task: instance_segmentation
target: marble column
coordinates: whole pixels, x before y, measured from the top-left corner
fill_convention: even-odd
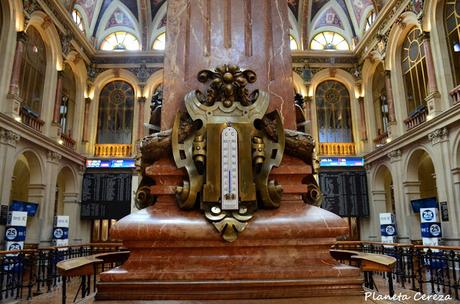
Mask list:
[[[89,97],[85,98],[84,115],[83,129],[82,136],[82,142],[87,142],[89,141],[88,136],[89,128],[88,123],[89,125],[89,113],[91,101],[91,98],[87,98]]]
[[[138,98],[138,102],[139,108],[138,107],[139,112],[138,119],[137,139],[140,139],[144,137],[144,111],[145,107],[146,97],[141,96],[141,97]]]
[[[27,40],[27,36],[25,32],[17,32],[17,40],[12,73],[10,81],[9,91],[7,97],[10,102],[10,104],[7,109],[7,113],[11,115],[19,115],[21,102],[19,86],[20,85],[21,71],[22,62]]]
[[[60,121],[60,108],[62,99],[63,79],[63,71],[58,71],[57,82],[55,99],[53,117],[53,124],[55,124],[59,125]]]
[[[439,93],[436,81],[436,73],[433,60],[430,42],[430,32],[423,32],[423,48],[425,55],[427,73],[428,81],[428,88],[426,93],[426,97],[425,99],[427,104],[429,116],[437,115],[441,110],[440,92]]]
[[[361,140],[366,141],[367,141],[367,133],[366,120],[364,104],[364,97],[359,97],[358,100],[360,112],[360,120],[361,136]]]
[[[27,36],[25,32],[17,32],[17,39],[16,50],[14,58],[13,66],[13,70],[11,78],[9,90],[9,94],[12,95],[19,96],[19,83],[21,75],[21,67],[27,39]]]
[[[164,69],[164,100],[162,110],[161,130],[172,128],[174,118],[178,110],[185,111],[183,100],[184,96],[189,92],[197,89],[204,90],[205,86],[197,80],[197,73],[204,69],[214,68],[224,64],[235,64],[244,69],[253,69],[257,75],[257,80],[254,84],[249,86],[249,90],[258,89],[268,92],[271,96],[269,111],[280,110],[286,128],[296,130],[292,73],[291,53],[289,46],[289,28],[288,7],[285,0],[224,0],[220,1],[204,0],[190,1],[186,0],[168,1],[168,16],[167,20],[168,36],[168,41],[165,52]]]
[[[391,71],[389,70],[385,70],[385,86],[387,98],[388,107],[389,115],[389,123],[391,124],[396,122],[393,93],[392,89],[391,78]]]

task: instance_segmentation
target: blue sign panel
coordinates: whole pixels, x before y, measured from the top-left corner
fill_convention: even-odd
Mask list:
[[[59,228],[60,227],[55,227],[53,230],[53,239],[68,239],[68,228],[63,228],[65,227]]]
[[[364,166],[364,161],[362,157],[321,157],[320,160],[320,166],[323,167],[360,167]]]
[[[381,225],[381,235],[384,236],[395,236],[396,234],[396,228],[394,224],[391,224],[387,225]]]
[[[438,203],[435,197],[431,198],[427,198],[423,199],[412,200],[411,203],[413,210],[415,213],[419,213],[420,212],[420,208],[438,208]]]
[[[86,161],[86,167],[89,168],[134,168],[135,166],[135,160],[133,159],[92,159]]]
[[[440,223],[421,223],[421,231],[422,237],[432,238],[433,237],[437,238],[442,237],[442,232]]]
[[[5,233],[5,240],[8,241],[16,241],[14,242],[21,241],[25,241],[26,235],[26,227],[16,226],[10,226],[6,228]]]
[[[38,204],[36,203],[19,201],[15,200],[12,200],[12,202],[10,206],[9,207],[9,211],[20,211],[27,212],[27,215],[30,216],[35,216],[36,213],[38,208]]]

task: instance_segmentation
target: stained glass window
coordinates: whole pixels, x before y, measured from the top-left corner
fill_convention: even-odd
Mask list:
[[[19,85],[20,89],[20,96],[23,101],[22,106],[38,117],[41,111],[42,97],[44,87],[46,68],[46,52],[45,45],[39,33],[32,25],[27,31],[27,40],[21,66],[21,76]]]
[[[350,104],[350,96],[347,88],[342,83],[332,80],[328,80],[318,85],[315,96],[316,102],[318,125],[320,143],[326,143],[353,142],[351,113]]]
[[[351,50],[348,43],[344,37],[337,33],[329,31],[325,31],[318,34],[311,40],[310,48],[314,50],[340,50],[344,51],[346,50]]]
[[[134,104],[134,89],[130,84],[124,81],[118,80],[108,84],[102,89],[99,100],[98,124],[97,143],[100,144],[130,144],[132,140],[133,112]]]
[[[445,18],[447,34],[449,49],[452,61],[454,71],[455,75],[455,79],[456,85],[460,85],[460,0],[447,0],[445,6]]]
[[[420,107],[426,105],[425,99],[427,91],[427,83],[428,79],[426,67],[425,52],[424,54],[422,32],[417,28],[413,28],[408,34],[403,44],[401,57],[402,61],[402,69],[405,86],[407,110],[409,115]]]
[[[164,50],[166,45],[166,33],[164,32],[160,34],[159,34],[153,43],[153,44],[152,48],[155,50]]]
[[[115,32],[110,34],[105,38],[101,44],[100,49],[107,51],[127,51],[125,50],[133,51],[141,49],[138,39],[133,35],[127,32],[123,32]]]
[[[72,18],[75,23],[79,29],[80,31],[84,32],[84,26],[82,17],[79,11],[75,9],[72,12]]]

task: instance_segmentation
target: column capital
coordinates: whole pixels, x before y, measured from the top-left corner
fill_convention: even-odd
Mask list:
[[[432,145],[435,145],[446,140],[447,140],[448,134],[448,130],[445,126],[444,128],[439,128],[428,134],[428,138]]]
[[[14,147],[16,146],[18,141],[20,140],[20,136],[16,133],[10,130],[4,129],[5,128],[0,128],[0,142],[6,144],[8,144]]]
[[[22,31],[18,32],[17,32],[16,36],[16,40],[19,42],[25,43],[27,42],[28,36],[26,32]]]
[[[88,104],[90,104],[92,100],[90,97],[86,97],[85,99],[85,103]]]
[[[138,102],[141,103],[145,103],[147,98],[145,96],[141,96],[139,97],[138,98]]]
[[[58,162],[62,157],[59,153],[52,151],[48,151],[47,156],[47,160],[51,162]]]
[[[304,96],[303,99],[304,103],[311,103],[313,101],[313,97],[311,96]]]
[[[391,162],[395,162],[401,160],[402,153],[401,150],[397,149],[397,150],[390,151],[387,155],[390,159]]]
[[[391,70],[385,70],[384,73],[385,77],[391,77]]]
[[[430,32],[426,31],[423,31],[420,35],[420,37],[423,41],[428,40],[430,40]]]

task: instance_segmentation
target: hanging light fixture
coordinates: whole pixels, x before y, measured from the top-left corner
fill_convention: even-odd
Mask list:
[[[456,42],[453,47],[453,49],[455,53],[459,53],[460,51],[460,43],[458,42]]]

